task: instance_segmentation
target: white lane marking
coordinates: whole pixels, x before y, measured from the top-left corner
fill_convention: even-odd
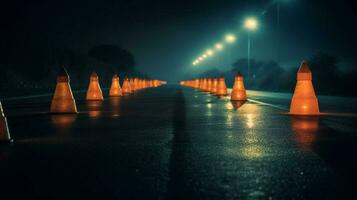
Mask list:
[[[248,101],[251,102],[259,104],[264,105],[275,108],[281,110],[285,111],[289,111],[290,110],[285,107],[272,104],[263,102],[261,101],[259,101],[248,98]]]

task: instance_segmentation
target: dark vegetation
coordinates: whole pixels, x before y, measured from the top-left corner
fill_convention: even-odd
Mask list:
[[[133,76],[148,77],[135,71],[135,59],[131,52],[114,45],[100,45],[89,49],[87,54],[83,54],[75,52],[69,49],[52,49],[36,50],[36,53],[32,52],[26,53],[19,55],[18,54],[10,55],[4,62],[0,63],[1,70],[0,77],[0,89],[25,89],[54,88],[56,81],[56,76],[62,67],[65,67],[70,75],[72,87],[84,89],[87,85],[91,72],[96,71],[99,75],[101,83],[108,88],[111,81],[112,76],[116,73],[120,75],[121,79],[126,76]]]
[[[200,75],[200,77],[209,77],[224,76],[229,87],[233,86],[235,73],[240,72],[245,76],[245,85],[247,89],[258,90],[284,92],[293,92],[296,82],[296,73],[299,67],[300,66],[290,66],[287,70],[283,68],[275,61],[266,61],[251,60],[250,81],[247,77],[247,59],[238,59],[233,65],[230,71],[221,71],[217,69],[212,69],[207,71]],[[332,56],[324,53],[320,53],[307,60],[310,68],[313,74],[313,82],[316,93],[320,95],[343,96],[356,96],[357,86],[355,82],[357,78],[357,70],[352,70],[344,71],[340,69],[338,60]]]

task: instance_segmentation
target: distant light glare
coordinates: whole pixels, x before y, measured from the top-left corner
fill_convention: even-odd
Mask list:
[[[206,52],[206,53],[208,56],[212,56],[214,53],[214,51],[210,49],[209,48]]]
[[[244,23],[244,27],[247,29],[252,31],[257,29],[258,23],[256,19],[252,17],[248,18],[247,18]]]
[[[199,57],[198,60],[201,61],[203,60],[203,57]]]
[[[234,43],[236,39],[235,35],[231,34],[227,34],[225,38],[225,41],[228,43]]]
[[[222,50],[223,49],[223,45],[221,43],[217,43],[215,46],[216,49],[218,50]]]
[[[203,54],[202,57],[205,58],[208,56],[205,54]]]

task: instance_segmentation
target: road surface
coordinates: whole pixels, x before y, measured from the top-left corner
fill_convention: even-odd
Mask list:
[[[205,199],[341,199],[354,196],[357,174],[357,129],[355,112],[357,103],[355,99],[324,97],[320,97],[321,110],[331,114],[322,117],[296,118],[286,114],[290,101],[290,95],[252,91],[247,92],[251,100],[242,105],[232,104],[228,98],[220,98],[189,88],[171,85],[158,88],[147,89],[121,98],[106,98],[103,103],[85,101],[83,92],[75,93],[79,111],[79,115],[48,115],[48,110],[51,97],[46,95],[27,99],[11,99],[3,102],[12,135],[15,141],[12,145],[0,145],[0,189],[2,197],[30,199]]]

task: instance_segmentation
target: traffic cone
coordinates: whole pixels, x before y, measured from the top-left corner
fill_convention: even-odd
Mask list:
[[[147,86],[147,80],[143,80],[143,87],[144,89],[147,88],[148,84]]]
[[[70,79],[68,74],[64,68],[63,67],[57,77],[57,82],[53,98],[52,99],[50,110],[51,113],[77,113],[77,109],[76,104],[70,85]]]
[[[89,100],[93,100],[100,101],[104,100],[101,88],[99,83],[98,76],[95,72],[93,72],[90,77],[90,81],[86,96],[86,99]]]
[[[212,87],[211,93],[214,94],[218,93],[217,92],[218,81],[217,78],[213,78]]]
[[[136,84],[135,82],[135,78],[130,78],[129,80],[131,91],[132,92],[134,92],[139,89]]]
[[[203,91],[207,91],[207,80],[205,77],[203,80],[202,89]]]
[[[246,101],[244,100],[245,101],[235,100],[231,100],[232,105],[234,109],[234,110],[238,110],[240,107],[244,105]]]
[[[238,72],[236,76],[235,75],[235,80],[231,95],[231,100],[234,101],[243,101],[247,100],[246,91],[244,85],[243,79],[243,75],[242,74]]]
[[[139,78],[135,78],[134,81],[135,86],[134,84],[134,87],[137,89],[135,90],[140,90],[141,88],[141,80]]]
[[[194,88],[197,89],[199,88],[199,79],[195,79],[194,82]]]
[[[118,97],[123,95],[122,92],[119,81],[119,79],[118,75],[115,74],[112,79],[112,84],[109,92],[109,96],[112,97]]]
[[[203,86],[203,79],[201,77],[199,80],[199,85],[198,89],[201,90],[202,90]]]
[[[318,100],[315,94],[314,88],[312,82],[312,74],[306,62],[307,61],[303,61],[297,73],[297,82],[290,106],[290,114],[295,115],[318,115],[320,114],[319,109]]]
[[[125,94],[130,94],[132,92],[131,89],[130,83],[128,78],[125,78],[122,85],[122,93]]]
[[[220,77],[218,80],[217,86],[217,90],[216,95],[219,96],[226,96],[227,94],[227,90],[225,81],[224,77]]]
[[[4,114],[1,102],[0,103],[0,142],[11,142],[12,140],[10,136],[9,130],[8,127],[7,120]]]
[[[159,81],[158,80],[154,80],[154,87],[158,87],[159,85]]]
[[[213,79],[209,78],[207,80],[207,92],[211,92],[212,88],[212,80]]]

